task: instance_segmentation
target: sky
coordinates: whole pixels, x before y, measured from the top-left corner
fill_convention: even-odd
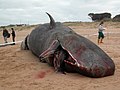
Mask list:
[[[87,22],[92,21],[88,15],[90,13],[102,13],[107,12],[112,14],[112,18],[113,17],[116,15],[120,14],[120,0],[0,0],[0,26],[4,25],[17,24],[37,24],[48,23],[49,21],[49,19],[45,12],[47,12],[52,15],[52,16],[56,22],[61,22],[76,21],[80,21]]]

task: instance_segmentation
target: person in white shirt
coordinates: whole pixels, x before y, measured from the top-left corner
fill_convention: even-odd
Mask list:
[[[98,44],[101,43],[103,43],[104,36],[103,32],[105,29],[103,26],[104,22],[103,21],[99,24],[98,33]]]

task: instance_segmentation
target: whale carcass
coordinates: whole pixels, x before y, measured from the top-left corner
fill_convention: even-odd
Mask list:
[[[22,49],[27,49],[31,50],[33,54],[34,54],[39,58],[41,62],[47,62],[47,63],[55,68],[55,71],[62,72],[66,71],[69,72],[76,72],[86,76],[93,77],[101,77],[113,75],[115,71],[115,65],[112,59],[101,49],[95,44],[89,40],[82,36],[77,34],[70,28],[66,26],[59,22],[55,22],[51,15],[47,13],[50,19],[50,23],[47,23],[39,26],[33,30],[32,31],[25,39],[22,43],[21,46]]]

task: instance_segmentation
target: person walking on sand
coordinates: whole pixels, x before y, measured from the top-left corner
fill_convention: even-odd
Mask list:
[[[16,37],[15,33],[14,28],[11,28],[12,32],[11,35],[12,33],[12,41],[15,42],[15,35]],[[15,45],[15,43],[12,44]]]
[[[106,30],[103,26],[104,22],[102,22],[104,21],[100,22],[98,29],[98,44],[101,43],[103,43],[104,36],[103,31]]]
[[[4,42],[7,43],[8,34],[9,34],[7,29],[5,28],[3,28],[3,32]]]

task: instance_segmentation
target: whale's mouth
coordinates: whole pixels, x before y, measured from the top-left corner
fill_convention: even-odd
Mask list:
[[[63,67],[65,66],[61,66],[63,62],[64,63],[74,66],[79,67],[80,67],[80,65],[77,61],[67,49],[65,49],[62,45],[61,46],[57,40],[53,42],[50,47],[39,56],[40,60],[40,61],[49,63],[55,67],[53,68]]]
[[[48,58],[52,57],[54,61],[55,56],[56,57],[58,58],[56,59],[63,60],[65,63],[70,64],[76,66],[80,67],[79,66],[80,64],[76,61],[78,60],[75,60],[71,54],[69,54],[67,50],[61,49],[63,50],[56,50],[58,51],[52,50],[47,50],[40,55],[39,58],[42,60],[48,59]],[[63,55],[60,55],[61,54]],[[44,60],[44,62],[45,62],[45,61]]]

